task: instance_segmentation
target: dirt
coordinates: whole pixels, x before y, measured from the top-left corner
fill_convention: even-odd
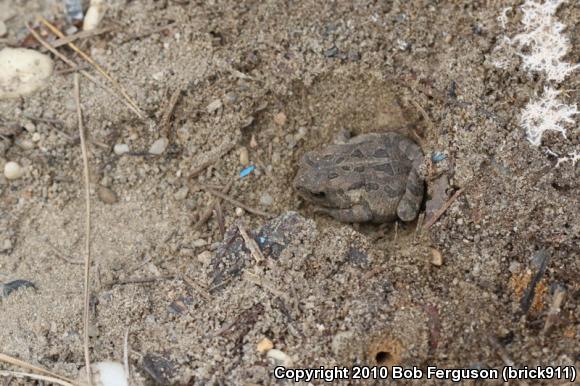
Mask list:
[[[126,330],[134,384],[274,384],[274,362],[256,348],[267,337],[294,368],[311,368],[371,364],[450,368],[500,368],[510,363],[520,366],[580,366],[580,277],[579,164],[561,163],[527,141],[517,114],[545,83],[540,76],[530,77],[516,65],[502,71],[492,65],[492,50],[504,32],[496,20],[502,9],[521,2],[325,2],[144,1],[112,1],[101,26],[114,30],[75,42],[118,80],[148,116],[142,120],[103,89],[81,77],[81,103],[89,140],[92,218],[90,359],[122,361]],[[56,71],[45,89],[20,100],[0,101],[0,165],[13,160],[27,168],[24,177],[10,181],[0,176],[0,281],[28,280],[36,286],[13,291],[0,302],[0,352],[75,379],[84,365],[82,315],[85,202],[72,74],[55,57]],[[353,134],[397,130],[418,141],[427,156],[446,156],[426,169],[432,202],[426,219],[459,191],[453,202],[431,228],[422,231],[421,222],[378,225],[340,224],[301,201],[291,185],[300,155],[333,141],[344,129]],[[59,2],[3,0],[0,4],[8,31],[0,46],[36,46],[25,27],[39,13],[66,30],[68,26]],[[197,230],[194,226],[214,199],[207,186],[221,191],[231,181],[229,196],[251,207],[279,217],[271,220],[222,201],[221,216],[215,214]],[[544,332],[550,306],[559,287],[567,292],[553,327]],[[562,22],[571,26],[580,16],[580,6],[568,1],[557,13]],[[566,101],[578,104],[578,76],[571,76],[560,88],[569,90]],[[569,28],[571,64],[580,59],[578,29]],[[275,253],[259,242],[275,236],[276,226],[286,229]],[[241,148],[247,148],[254,171],[241,179]],[[160,124],[175,91],[180,93],[167,130]],[[253,253],[239,232],[240,227],[258,240],[262,258]],[[148,155],[149,146],[165,135],[170,143],[161,155]],[[563,137],[548,133],[544,144],[557,151]],[[130,153],[115,155],[114,144],[129,144]],[[222,271],[232,261],[244,262],[238,271]],[[577,146],[580,141],[577,128],[566,139]],[[58,50],[72,58],[72,51],[63,47]],[[542,256],[547,256],[545,273],[541,269]],[[443,264],[431,261],[439,252]],[[525,294],[539,280],[531,297]]]

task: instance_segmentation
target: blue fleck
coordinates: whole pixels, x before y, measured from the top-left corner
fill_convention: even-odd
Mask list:
[[[252,166],[247,167],[240,172],[240,178],[243,178],[250,174],[251,172],[255,170],[255,166],[252,165]]]
[[[446,155],[440,152],[437,152],[432,155],[432,161],[436,163],[440,162],[446,159],[447,157]]]
[[[262,246],[266,241],[267,240],[266,237],[261,236],[260,238],[259,236],[259,242]]]

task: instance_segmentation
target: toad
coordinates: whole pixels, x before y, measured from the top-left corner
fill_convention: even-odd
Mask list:
[[[325,213],[342,222],[366,222],[381,223],[394,221],[398,218],[406,222],[414,220],[419,213],[424,193],[424,182],[418,170],[423,161],[423,153],[417,144],[401,134],[390,132],[377,134],[364,134],[353,138],[344,144],[326,146],[321,150],[306,153],[301,160],[299,170],[294,180],[294,185],[300,196],[319,207],[317,211]]]

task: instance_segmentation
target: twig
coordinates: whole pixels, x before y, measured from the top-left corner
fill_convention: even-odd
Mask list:
[[[79,132],[81,143],[81,147],[84,169],[85,201],[86,208],[85,217],[85,258],[84,281],[84,309],[83,313],[84,329],[84,349],[85,363],[87,374],[88,385],[92,386],[92,378],[89,347],[89,319],[90,297],[90,291],[89,287],[90,283],[91,242],[90,237],[91,224],[90,220],[90,183],[89,172],[88,155],[82,118],[82,113],[80,101],[80,94],[79,75],[74,73],[74,93],[76,106]]]
[[[124,343],[123,360],[125,373],[126,375],[127,385],[131,386],[132,382],[129,364],[129,329],[128,327],[125,331],[124,338]]]
[[[167,139],[171,139],[170,126],[171,128],[171,118],[178,100],[182,92],[182,88],[178,88],[178,89],[174,91],[170,99],[165,112],[161,120],[159,127],[160,127],[160,131]]]
[[[0,353],[0,361],[29,370],[33,371],[63,380],[69,382],[73,383],[74,380],[59,375],[43,368],[38,367],[28,363],[16,358],[14,358],[5,354]]]
[[[258,263],[264,260],[264,257],[260,249],[255,240],[251,237],[250,236],[246,230],[242,225],[238,225],[238,228],[241,235],[244,240],[246,246],[247,246],[251,253],[254,258]]]
[[[199,184],[200,187],[213,195],[223,199],[224,200],[229,202],[232,204],[242,208],[251,213],[261,216],[269,218],[273,218],[273,215],[254,208],[234,199],[227,195],[213,189],[202,184]]]
[[[175,275],[166,275],[164,276],[141,278],[129,279],[120,281],[116,281],[105,283],[105,287],[111,287],[117,285],[138,284],[149,283],[164,280],[170,280],[175,279]]]
[[[192,229],[193,231],[197,230],[207,222],[211,216],[213,212],[213,211],[217,204],[221,199],[219,198],[214,198],[214,199],[210,204],[197,222],[193,227]],[[231,181],[222,189],[221,193],[226,194],[228,193],[232,185],[233,185],[233,181]]]
[[[70,42],[66,44],[81,56],[85,60],[91,64],[99,73],[113,84],[121,94],[134,109],[141,119],[145,118],[145,115],[140,109],[136,103],[127,93],[121,85],[111,76],[97,63],[89,56],[80,50],[74,43]],[[44,17],[40,16],[39,20],[56,35],[60,38],[65,38],[65,35],[56,27],[45,19]]]
[[[179,277],[184,283],[196,291],[202,297],[208,302],[212,299],[211,294],[203,287],[188,277],[184,275],[183,275]]]
[[[113,27],[106,27],[104,28],[86,31],[81,31],[77,33],[70,35],[64,37],[59,39],[52,43],[52,46],[55,48],[68,44],[78,39],[88,38],[99,35],[105,33],[117,30],[119,28]]]
[[[463,187],[454,193],[454,195],[435,213],[434,213],[432,217],[424,224],[423,229],[427,230],[428,229],[438,220],[465,189],[465,187]]]
[[[118,98],[129,107],[129,109],[136,113],[137,115],[141,117],[139,109],[137,110],[123,98],[122,98],[112,89],[108,86],[100,82],[86,71],[80,70],[78,66],[72,61],[62,54],[55,49],[36,32],[30,25],[31,24],[26,23],[26,27],[36,40],[49,51],[52,53],[72,68],[76,70],[92,82],[106,91],[115,97]]]
[[[287,302],[291,302],[287,294],[280,290],[276,289],[274,285],[268,281],[264,279],[259,277],[254,273],[244,269],[243,279],[249,282],[265,289],[272,294],[282,299]]]
[[[61,380],[62,379],[47,376],[39,375],[31,373],[20,372],[5,370],[0,370],[0,375],[6,377],[25,378],[29,378],[37,380],[49,382],[60,385],[65,386],[78,386],[78,383],[73,383]]]
[[[155,33],[160,32],[173,27],[177,24],[175,23],[169,23],[169,24],[143,32],[144,33],[135,34],[131,35],[120,42],[120,44],[123,44],[134,39],[138,39],[149,36],[150,35]]]
[[[212,150],[197,157],[191,164],[198,165],[190,174],[188,178],[195,178],[210,166],[216,162],[221,159],[235,147],[236,142],[230,139],[231,138],[226,138],[216,147],[212,149]]]

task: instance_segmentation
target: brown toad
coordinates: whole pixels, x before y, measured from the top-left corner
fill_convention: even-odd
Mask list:
[[[424,192],[424,183],[418,171],[423,161],[423,155],[418,145],[401,134],[392,132],[377,134],[365,134],[352,138],[346,144],[328,146],[319,151],[307,152],[301,160],[300,168],[294,182],[295,187],[304,199],[322,208],[318,210],[326,213],[342,222],[372,222],[379,223],[393,221],[399,218],[404,221],[413,221],[419,212]]]

